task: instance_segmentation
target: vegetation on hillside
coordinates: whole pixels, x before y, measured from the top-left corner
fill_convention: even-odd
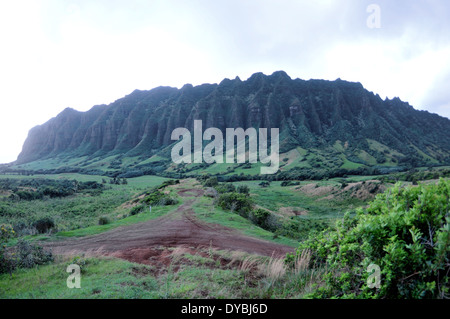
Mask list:
[[[28,241],[20,239],[17,244],[11,247],[6,247],[9,240],[17,235],[10,225],[0,225],[0,274],[4,273],[8,273],[11,275],[14,270],[18,268],[32,268],[37,265],[42,265],[53,261],[52,253],[35,244],[31,243]]]
[[[234,213],[246,218],[259,227],[274,233],[274,237],[283,236],[299,240],[306,238],[309,233],[322,230],[328,227],[328,223],[319,219],[317,220],[292,218],[286,218],[275,214],[266,209],[258,207],[255,202],[250,193],[250,188],[244,184],[239,185],[236,187],[231,183],[219,183],[216,177],[211,177],[208,175],[203,175],[198,178],[208,190],[204,196],[213,197],[215,204],[224,210]],[[263,182],[260,186],[265,188],[271,185],[267,182]]]
[[[450,182],[441,179],[438,184],[420,185],[416,187],[404,187],[400,184],[377,196],[367,209],[359,209],[356,216],[347,215],[332,228],[312,237],[301,243],[297,251],[297,256],[311,251],[310,267],[326,268],[327,272],[323,277],[324,282],[310,296],[318,298],[449,298],[450,248]],[[371,264],[380,269],[380,280],[378,288],[371,287],[370,282],[373,278]],[[296,259],[293,254],[286,259],[291,263]]]

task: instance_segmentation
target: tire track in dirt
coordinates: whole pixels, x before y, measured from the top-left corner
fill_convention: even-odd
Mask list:
[[[209,247],[226,250],[238,250],[250,253],[269,256],[283,256],[288,252],[293,252],[294,248],[242,235],[235,230],[218,224],[207,223],[196,218],[195,213],[192,208],[196,198],[203,195],[203,190],[194,188],[178,190],[178,194],[182,197],[196,196],[194,199],[188,198],[175,210],[165,215],[149,221],[127,226],[122,226],[100,234],[86,237],[67,239],[60,241],[42,243],[46,247],[51,248],[54,254],[64,254],[109,255],[129,260],[135,262],[145,262],[146,259],[156,247],[172,247],[181,246],[203,248]]]

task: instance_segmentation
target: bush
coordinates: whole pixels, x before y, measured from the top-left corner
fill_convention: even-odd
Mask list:
[[[174,205],[178,203],[178,200],[172,197],[168,196],[163,196],[165,197],[161,198],[158,204],[159,205],[161,206]]]
[[[253,205],[253,201],[247,196],[243,194],[235,193],[225,193],[220,195],[218,199],[218,205],[222,208],[226,210],[231,210],[236,212],[240,215],[247,218],[249,213],[252,209]]]
[[[174,198],[170,197],[170,195],[162,193],[162,192],[158,190],[154,190],[147,196],[143,199],[143,202],[148,205],[156,206],[173,205],[178,203],[178,200]]]
[[[276,217],[268,211],[260,208],[254,210],[249,214],[249,218],[253,223],[262,228],[271,231],[275,231],[278,223]]]
[[[54,220],[50,217],[45,217],[41,219],[40,219],[33,223],[33,225],[36,229],[39,234],[47,233],[50,230],[55,227],[55,225]]]
[[[206,187],[213,187],[218,185],[218,182],[217,177],[211,177],[207,179],[203,185]]]
[[[99,216],[98,224],[101,225],[105,225],[110,223],[111,222],[109,218],[105,216],[101,216],[100,218]]]
[[[133,207],[130,211],[129,215],[132,216],[136,215],[142,212],[145,208],[145,206],[143,205],[140,205]]]
[[[33,235],[36,233],[36,229],[33,227],[28,225],[24,222],[19,222],[13,226],[13,228],[15,232],[18,236]]]
[[[15,236],[15,232],[13,231],[12,227],[3,225],[0,228],[0,274],[9,272],[10,273],[17,268],[31,268],[35,266],[47,263],[53,261],[52,253],[45,250],[41,247],[24,240],[20,238],[16,245],[6,249],[6,244],[9,239]]]
[[[6,248],[6,244],[10,238],[14,237],[15,233],[13,229],[10,225],[0,225],[0,273],[11,272],[14,266],[10,256],[7,251]]]
[[[313,251],[313,262],[326,266],[330,270],[324,277],[325,285],[313,292],[312,297],[327,298],[335,297],[344,298],[449,298],[450,246],[450,182],[441,179],[437,185],[420,185],[416,187],[403,187],[399,184],[382,194],[379,194],[366,210],[359,209],[353,218],[347,213],[343,220],[337,222],[333,230],[323,232],[318,236],[312,237],[298,246],[297,255],[307,248]],[[381,268],[381,280],[379,289],[371,288],[367,284],[370,274],[367,267],[373,263]],[[293,258],[289,255],[288,260]]]
[[[163,193],[159,191],[153,191],[147,196],[142,201],[148,205],[158,205],[160,200],[164,197],[164,193]]]
[[[37,265],[41,265],[53,261],[53,257],[51,252],[45,250],[41,247],[35,244],[33,244],[25,240],[20,239],[18,243],[14,248],[16,258],[16,267],[21,268],[31,268]]]
[[[86,272],[86,268],[91,261],[83,255],[81,256],[74,256],[72,260],[68,262],[67,266],[72,264],[76,264],[77,265],[80,267],[80,273],[83,274]]]
[[[15,232],[11,226],[9,225],[0,225],[0,247],[7,242],[10,238],[14,236]]]

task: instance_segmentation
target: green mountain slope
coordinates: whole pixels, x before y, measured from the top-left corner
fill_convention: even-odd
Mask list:
[[[175,128],[184,127],[193,132],[193,120],[203,120],[203,130],[214,126],[225,132],[225,128],[280,128],[280,175],[303,178],[327,175],[333,176],[348,173],[380,173],[414,167],[450,164],[450,120],[424,111],[419,111],[397,98],[384,100],[363,88],[361,84],[339,80],[333,81],[291,79],[283,70],[268,76],[261,73],[254,74],[247,81],[225,79],[219,84],[206,84],[194,87],[188,84],[179,89],[167,87],[159,87],[149,91],[136,91],[108,105],[96,106],[84,113],[68,108],[44,124],[31,129],[16,162],[9,169],[34,171],[38,170],[133,175],[152,174],[193,175],[202,172],[225,175],[258,175],[260,164],[194,164],[174,165],[170,159],[171,133]]]

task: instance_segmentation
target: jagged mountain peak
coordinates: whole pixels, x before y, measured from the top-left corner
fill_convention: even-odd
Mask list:
[[[195,119],[203,120],[204,127],[233,128],[264,127],[268,128],[277,127],[280,131],[282,153],[297,148],[322,150],[331,156],[341,158],[333,152],[337,150],[360,165],[425,165],[443,163],[450,163],[450,120],[425,112],[415,110],[407,103],[397,98],[384,100],[365,89],[361,83],[341,80],[332,81],[316,79],[310,80],[292,79],[283,71],[277,71],[268,76],[258,71],[243,82],[237,76],[234,80],[224,79],[219,84],[185,85],[180,89],[162,86],[149,90],[136,90],[124,97],[106,106],[93,108],[86,112],[80,112],[67,108],[55,118],[31,130],[16,163],[25,163],[47,158],[66,156],[104,156],[121,154],[125,156],[152,156],[174,142],[170,138],[172,130],[178,127],[191,128]]]

